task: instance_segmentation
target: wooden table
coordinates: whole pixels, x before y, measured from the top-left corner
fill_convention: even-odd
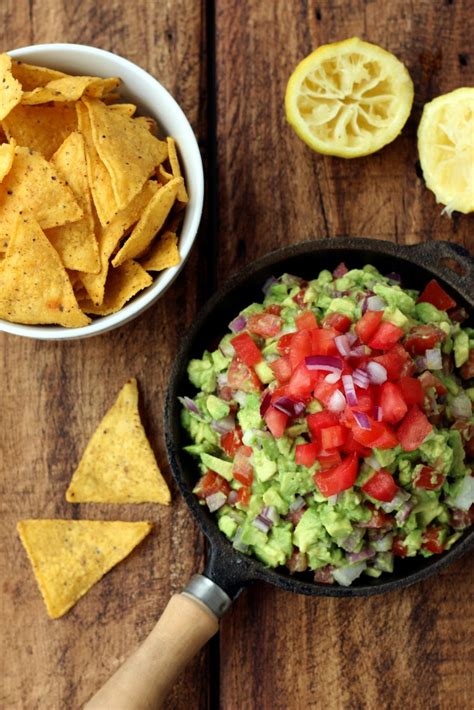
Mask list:
[[[148,632],[171,594],[182,589],[191,574],[202,569],[206,547],[171,479],[163,442],[162,415],[168,372],[181,336],[206,298],[233,272],[276,247],[315,237],[370,236],[407,243],[444,238],[474,249],[473,218],[459,215],[447,219],[422,181],[416,151],[416,130],[424,102],[439,94],[474,82],[474,4],[472,0],[393,0],[386,2],[367,0],[214,0],[109,1],[5,0],[0,4],[1,50],[42,42],[66,41],[94,45],[122,54],[154,74],[178,100],[195,128],[207,166],[207,206],[199,238],[181,277],[156,306],[132,323],[112,333],[81,342],[45,343],[8,336],[0,337],[3,371],[1,381],[1,624],[3,640],[0,708],[78,709]],[[380,598],[345,600],[293,596],[259,584],[242,595],[222,623],[220,635],[192,663],[173,691],[168,708],[278,709],[323,709],[434,708],[457,710],[472,707],[474,669],[472,636],[474,629],[472,553],[436,577],[407,590]],[[318,156],[304,146],[284,121],[283,98],[286,81],[294,65],[317,45],[357,34],[396,53],[408,67],[416,87],[414,109],[401,137],[375,155],[354,162]],[[143,546],[103,579],[61,621],[48,620],[28,563],[15,533],[16,520],[27,517],[61,517],[157,521],[155,531]],[[68,505],[63,491],[88,439],[123,383],[132,375],[139,377],[146,426],[174,498],[172,507]]]

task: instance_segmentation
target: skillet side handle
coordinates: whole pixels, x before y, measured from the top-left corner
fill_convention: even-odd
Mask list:
[[[183,593],[174,595],[170,600],[158,622],[143,643],[125,662],[95,695],[84,706],[85,710],[155,710],[162,707],[168,693],[179,675],[190,661],[211,637],[218,631],[220,610],[216,608],[217,614],[212,611],[206,603],[187,590],[191,587],[192,582]],[[220,588],[216,588],[229,599],[226,608],[230,604],[230,600]],[[193,580],[199,578],[210,581],[198,574]]]

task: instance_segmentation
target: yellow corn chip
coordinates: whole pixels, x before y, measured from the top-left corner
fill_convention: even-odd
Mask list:
[[[123,209],[141,189],[154,170],[167,156],[167,145],[153,136],[148,130],[134,119],[110,109],[103,102],[84,99],[88,110],[93,140],[97,152],[109,172],[116,201],[119,208]]]
[[[75,221],[81,218],[83,213],[76,201],[70,188],[60,179],[52,165],[39,154],[24,147],[16,146],[15,155],[11,169],[0,185],[0,243],[7,245],[9,237],[14,228],[18,214],[30,212],[38,222],[42,230]]]
[[[180,166],[177,154],[175,140],[171,137],[167,137],[168,153],[169,161],[171,168],[173,177],[181,177],[182,175]],[[185,185],[183,181],[178,190],[177,195],[177,200],[183,203],[187,203],[189,200]]]
[[[144,211],[138,223],[129,237],[112,261],[113,266],[118,266],[126,261],[142,254],[148,247],[164,223],[176,198],[177,191],[179,186],[182,182],[182,178],[175,178],[159,189],[150,201]]]
[[[47,103],[51,101],[60,102],[73,102],[77,101],[84,95],[88,95],[95,98],[100,98],[114,88],[119,85],[119,79],[114,78],[106,79],[101,79],[96,77],[84,76],[66,76],[49,82],[43,87],[39,87],[31,91],[24,92],[21,98],[21,103],[25,105],[34,105]]]
[[[107,226],[99,231],[98,236],[101,269],[98,274],[81,274],[81,280],[86,289],[90,299],[97,306],[102,304],[104,297],[104,290],[109,268],[109,260],[117,245],[130,228],[138,221],[146,206],[158,189],[156,181],[147,181],[142,190],[129,204],[126,208],[115,215]]]
[[[169,504],[171,500],[169,490],[161,474],[141,422],[138,407],[138,391],[136,379],[132,378],[124,385],[115,403],[105,416],[90,440],[72,479],[66,494],[66,500],[70,502],[137,503],[154,502]]]
[[[128,103],[116,103],[108,106],[109,109],[123,114],[131,118],[135,113],[137,108],[134,104]]]
[[[13,139],[10,143],[5,143],[0,145],[0,183],[4,179],[9,172],[12,166],[15,154],[15,150],[16,144]]]
[[[158,168],[156,173],[157,177],[161,184],[165,184],[169,182],[169,181],[173,179],[173,175],[167,171],[163,165],[160,165]]]
[[[148,535],[152,528],[152,524],[148,522],[93,521],[85,520],[49,520],[22,520],[17,525],[18,533],[32,565],[36,580],[51,618],[58,618],[65,614],[83,595],[111,569],[122,560]]]
[[[159,271],[176,265],[180,263],[180,256],[177,244],[177,235],[172,232],[166,231],[158,237],[157,241],[152,247],[144,260],[141,262],[143,267],[147,271]]]
[[[45,67],[41,67],[25,63],[17,60],[13,60],[11,70],[12,74],[21,84],[23,91],[31,91],[38,87],[42,87],[54,80],[63,78],[69,75],[56,70]]]
[[[20,101],[22,97],[22,89],[21,84],[12,76],[11,69],[12,62],[10,57],[6,54],[0,54],[0,120],[4,119],[9,113]]]
[[[105,287],[105,295],[101,306],[96,306],[92,301],[81,301],[81,308],[85,313],[97,315],[107,315],[115,312],[121,309],[134,295],[148,286],[153,282],[152,277],[136,262],[131,260],[114,269],[110,270],[107,279]]]
[[[80,220],[73,223],[51,229],[46,231],[47,236],[60,256],[65,268],[92,273],[98,273],[100,269],[100,262],[98,246],[94,231],[94,222],[92,214],[92,206],[88,182],[84,140],[80,133],[75,132],[70,134],[52,158],[52,162],[56,169],[59,176],[66,180],[83,212],[83,216]]]
[[[62,104],[51,106],[29,106],[17,105],[1,123],[8,139],[14,138],[18,144],[32,149],[41,153],[48,161],[70,133],[77,130],[77,120],[75,108]]]
[[[0,275],[0,317],[10,321],[29,324],[58,324],[71,327],[86,326],[91,320],[80,310],[69,279],[57,253],[48,240],[35,220],[23,216],[17,223],[16,229],[13,231]]]
[[[134,119],[136,122],[146,128],[152,135],[157,136],[158,129],[157,122],[151,117],[140,116]]]

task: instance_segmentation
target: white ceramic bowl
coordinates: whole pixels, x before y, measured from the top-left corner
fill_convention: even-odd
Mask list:
[[[154,303],[168,288],[183,267],[195,239],[201,218],[204,192],[204,179],[202,161],[195,135],[182,110],[165,88],[148,73],[130,61],[107,51],[84,45],[68,44],[44,44],[8,51],[11,56],[31,64],[42,65],[76,75],[116,76],[121,79],[120,93],[122,98],[138,105],[138,115],[148,115],[155,118],[163,135],[172,135],[177,142],[189,197],[179,240],[180,264],[159,273],[149,287],[136,296],[117,313],[97,318],[88,325],[80,328],[65,328],[60,326],[16,324],[0,319],[0,331],[43,340],[70,340],[88,337],[109,331],[133,319]]]

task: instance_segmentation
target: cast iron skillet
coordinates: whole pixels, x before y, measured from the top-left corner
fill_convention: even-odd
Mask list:
[[[212,348],[228,330],[227,325],[242,309],[254,301],[259,302],[263,299],[262,286],[268,277],[288,272],[307,279],[315,278],[322,269],[332,270],[343,260],[350,269],[372,263],[382,273],[397,272],[402,276],[402,287],[421,289],[434,276],[470,315],[469,326],[474,323],[474,265],[466,250],[448,242],[429,242],[412,246],[403,246],[383,241],[358,238],[338,238],[305,242],[270,253],[231,279],[210,300],[200,312],[183,342],[172,371],[165,412],[165,427],[168,456],[176,483],[210,545],[210,554],[204,574],[233,597],[245,586],[254,581],[261,580],[296,593],[339,597],[372,595],[406,587],[430,576],[465,552],[474,542],[474,528],[470,529],[447,553],[429,558],[397,559],[394,572],[377,578],[359,578],[349,587],[316,583],[310,573],[289,574],[285,568],[267,569],[257,560],[236,551],[217,526],[215,516],[199,503],[192,491],[198,476],[196,461],[182,449],[189,441],[180,424],[181,405],[177,396],[193,395],[193,388],[188,381],[186,370],[189,360],[194,357],[200,358],[205,348]]]

